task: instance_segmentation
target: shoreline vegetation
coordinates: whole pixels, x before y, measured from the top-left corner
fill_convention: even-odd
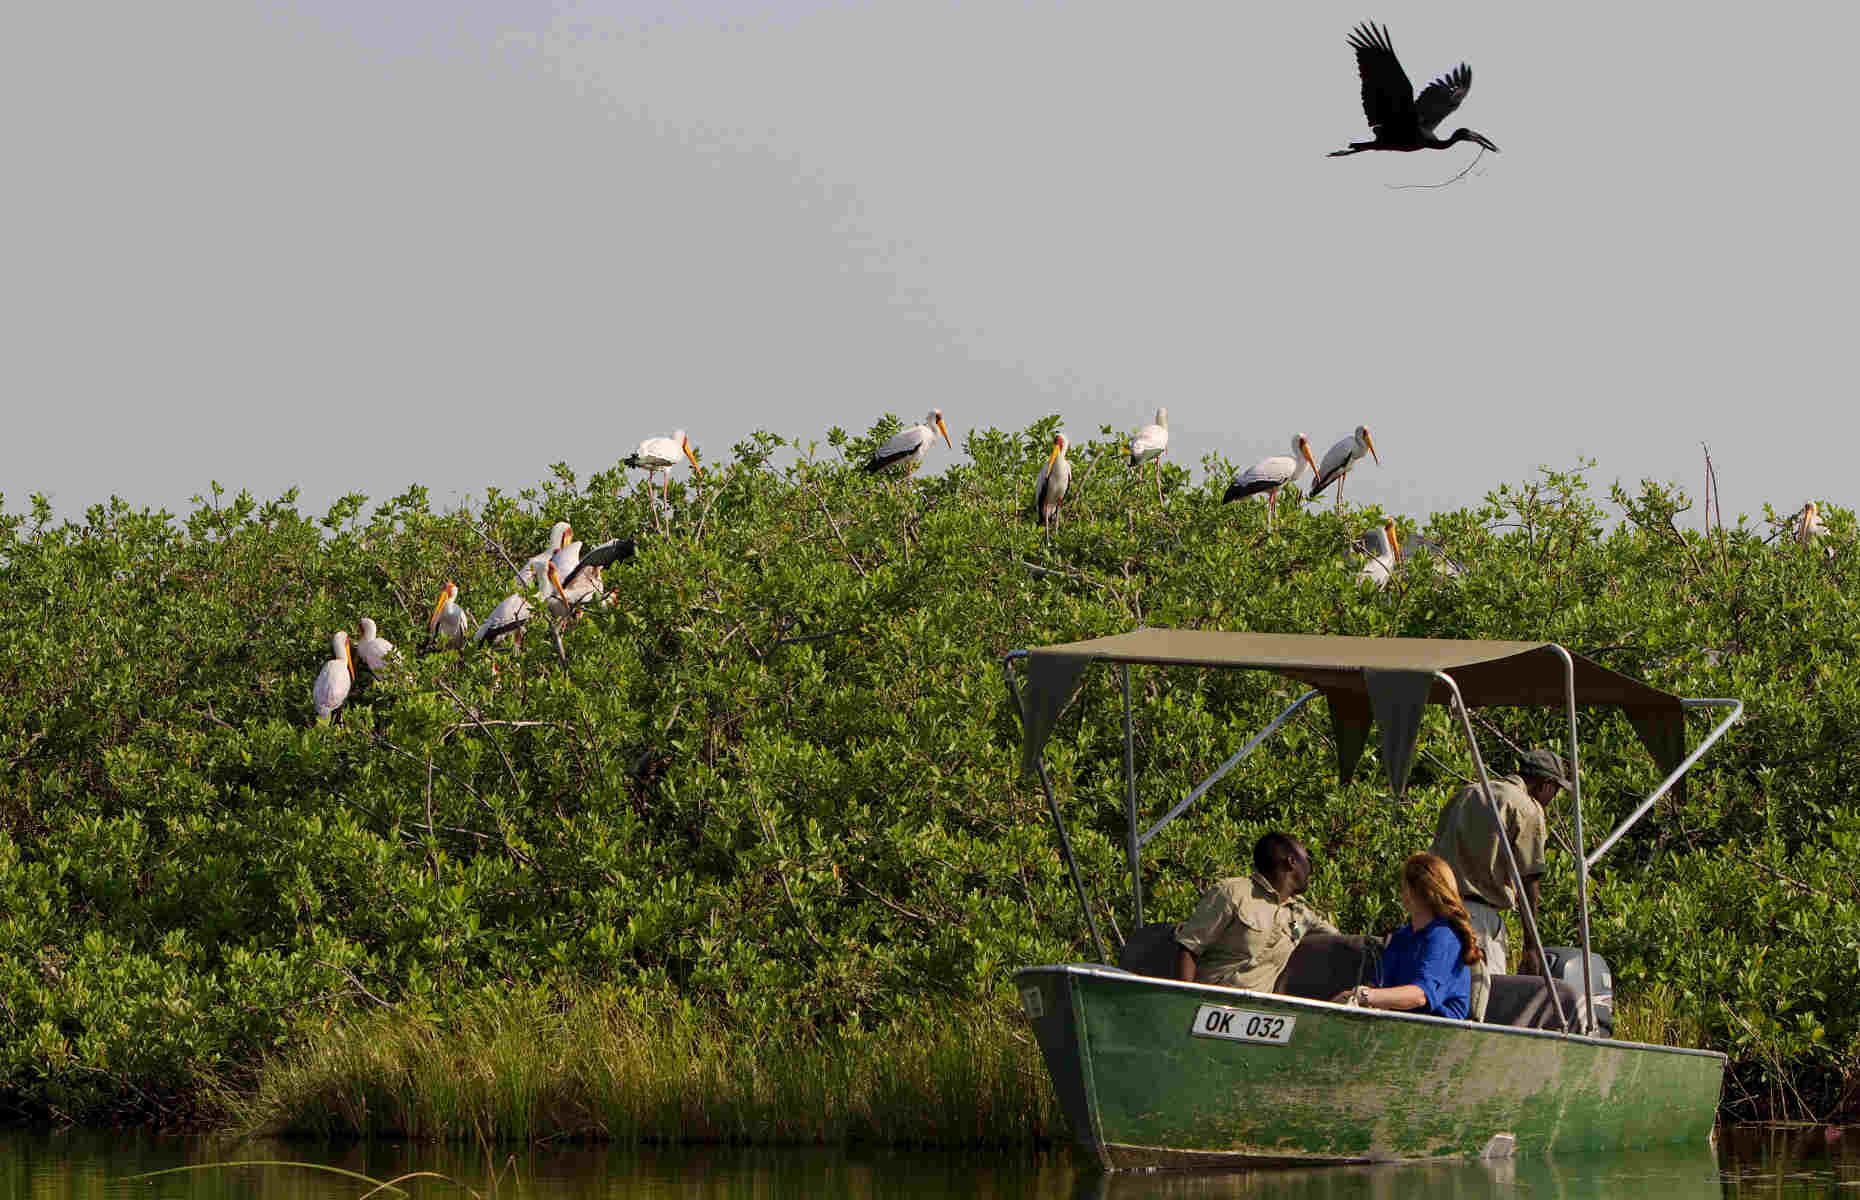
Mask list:
[[[390,1010],[352,1015],[266,1065],[251,1091],[226,1093],[220,1125],[241,1135],[465,1140],[486,1145],[585,1139],[635,1143],[670,1142],[1032,1148],[1071,1140],[1035,1043],[1017,1008],[979,1002],[826,1031],[738,1020],[727,1008],[604,990],[569,997],[544,989],[477,997],[444,1022]]]
[[[347,496],[320,515],[215,489],[180,517],[116,501],[61,522],[41,497],[0,513],[0,1119],[485,1138],[573,1136],[1026,1145],[1064,1136],[1043,1069],[1003,982],[1014,966],[1091,956],[1037,785],[1023,778],[998,659],[1006,650],[1153,626],[1555,640],[1662,689],[1745,700],[1748,715],[1598,868],[1590,886],[1595,946],[1614,966],[1621,1037],[1715,1047],[1731,1057],[1722,1115],[1731,1120],[1835,1120],[1860,1114],[1860,597],[1852,512],[1821,501],[1822,541],[1798,546],[1787,531],[1805,496],[1701,535],[1682,492],[1654,482],[1592,496],[1585,470],[1538,470],[1471,507],[1396,524],[1435,541],[1465,572],[1454,578],[1418,553],[1372,588],[1351,545],[1390,514],[1281,496],[1274,528],[1260,502],[1221,503],[1232,464],[1131,472],[1123,436],[1072,440],[1073,484],[1050,535],[1027,510],[1060,423],[1053,417],[1018,431],[972,430],[966,462],[906,483],[858,470],[898,422],[811,445],[760,433],[671,487],[664,511],[619,467],[582,480],[563,465],[536,487],[437,511],[421,487],[380,503]],[[1439,807],[1470,771],[1441,713],[1428,713],[1407,796],[1388,796],[1372,761],[1339,785],[1326,715],[1306,711],[1153,844],[1143,879],[1151,919],[1177,919],[1271,827],[1292,829],[1315,854],[1310,900],[1347,931],[1385,933],[1401,921],[1390,866],[1429,842]],[[1291,686],[1270,677],[1136,671],[1147,718],[1136,761],[1141,803],[1160,814],[1286,703]],[[1126,923],[1119,693],[1109,672],[1091,675],[1046,753],[1101,924]],[[588,542],[637,537],[637,556],[606,568],[611,604],[533,622],[521,645],[420,654],[430,611],[448,580],[468,612],[490,613],[559,520]],[[1586,824],[1593,844],[1659,782],[1654,765],[1618,714],[1581,714]],[[319,725],[310,692],[335,632],[367,617],[403,651]],[[1552,944],[1576,939],[1568,811],[1555,809],[1542,923]],[[1559,715],[1486,710],[1474,724],[1491,762],[1560,738]]]

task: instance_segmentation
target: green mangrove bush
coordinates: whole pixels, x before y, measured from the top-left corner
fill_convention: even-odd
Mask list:
[[[1285,502],[1272,532],[1261,503],[1221,505],[1229,464],[1163,468],[1164,501],[1126,469],[1111,433],[1075,448],[1073,492],[1050,539],[1026,510],[1057,419],[970,434],[971,462],[907,484],[863,475],[856,464],[896,423],[815,446],[757,433],[696,483],[674,483],[662,519],[617,468],[582,480],[563,466],[534,488],[439,512],[419,486],[380,505],[349,495],[319,516],[215,488],[181,518],[117,500],[61,522],[41,497],[0,517],[0,1106],[18,1116],[92,1122],[209,1119],[226,1089],[250,1094],[262,1067],[387,1010],[413,1027],[441,1029],[490,991],[673,995],[724,1024],[805,1042],[941,1012],[1003,1012],[1015,965],[1090,956],[1037,787],[1017,776],[1018,729],[998,669],[1005,650],[1155,624],[1274,631],[1553,639],[1665,689],[1744,698],[1749,716],[1599,869],[1595,936],[1643,1033],[1703,1039],[1734,1057],[1733,1114],[1829,1112],[1846,1103],[1860,1044],[1860,811],[1853,514],[1828,509],[1832,557],[1748,522],[1706,537],[1678,525],[1687,499],[1660,485],[1613,489],[1614,517],[1590,494],[1583,472],[1543,472],[1426,526],[1469,570],[1462,580],[1409,569],[1382,593],[1357,586],[1346,546],[1381,513]],[[1348,928],[1384,931],[1400,920],[1390,871],[1429,838],[1437,809],[1471,766],[1436,713],[1406,797],[1386,795],[1373,762],[1339,787],[1324,713],[1309,711],[1151,847],[1144,880],[1152,915],[1181,917],[1210,879],[1241,869],[1259,831],[1284,825],[1315,848],[1314,900]],[[532,630],[512,651],[417,654],[433,599],[448,579],[482,618],[559,518],[588,540],[636,535],[637,558],[606,573],[615,602]],[[1294,685],[1265,675],[1138,671],[1140,794],[1157,814],[1286,703]],[[1116,685],[1093,675],[1048,753],[1104,923],[1127,933]],[[1581,717],[1591,831],[1613,823],[1658,781],[1625,720],[1597,711]],[[367,615],[404,651],[402,662],[361,681],[336,721],[316,724],[308,697],[332,635]],[[1556,738],[1557,713],[1483,713],[1486,753]],[[1576,937],[1568,853],[1553,855],[1545,927],[1553,941]]]

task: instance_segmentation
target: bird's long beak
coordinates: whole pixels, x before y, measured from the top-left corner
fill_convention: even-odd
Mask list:
[[[1385,532],[1393,553],[1395,563],[1399,565],[1404,558],[1398,531],[1392,521],[1385,525]]]
[[[1319,468],[1311,453],[1308,443],[1301,443],[1300,450],[1305,462],[1310,468],[1314,477],[1319,474]]]
[[[451,586],[449,584],[439,595],[429,619],[429,634],[433,633],[444,609],[451,598],[452,592]]]
[[[1483,136],[1478,136],[1476,140],[1486,149],[1495,153],[1499,152],[1499,148],[1492,142]]]
[[[1059,458],[1061,451],[1060,444],[1056,439],[1047,461],[1047,467],[1049,471]]]
[[[944,437],[946,442],[946,446],[953,449],[953,442],[950,438],[948,431],[941,416],[936,417],[936,423],[938,430]]]
[[[695,472],[700,475],[702,474],[702,469],[695,457],[695,455],[691,448],[687,437],[681,443],[681,448],[686,456],[692,467]]]
[[[573,539],[573,533],[572,526],[565,526],[564,530],[557,548],[560,549],[566,547]]]
[[[569,603],[562,585],[560,575],[553,562],[548,565],[547,572],[548,580],[565,607]]]
[[[353,654],[351,645],[349,641],[345,639],[344,644],[344,652],[345,664],[349,673],[353,679],[355,675],[355,670],[353,664]]]
[[[1377,452],[1373,442],[1373,438],[1365,431],[1364,440],[1378,466],[1380,465],[1379,455]]]

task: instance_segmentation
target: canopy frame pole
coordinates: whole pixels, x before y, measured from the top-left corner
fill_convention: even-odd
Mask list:
[[[1198,800],[1237,765],[1308,703],[1322,693],[1314,687],[1302,694],[1266,727],[1192,790],[1166,814],[1138,838],[1137,844],[1140,849]]]
[[[1537,928],[1534,915],[1501,814],[1498,809],[1486,768],[1470,723],[1469,713],[1456,682],[1446,672],[1434,671],[1434,677],[1446,684],[1450,691],[1455,711],[1477,770],[1482,793],[1492,814],[1513,884],[1516,889],[1518,908],[1528,939],[1540,948],[1540,969],[1561,1027],[1567,1032],[1571,1027],[1541,950],[1543,944]]]
[[[1112,965],[1090,907],[1067,830],[1059,809],[1044,759],[1042,754],[1037,762],[1038,774],[1049,811],[1059,838],[1062,852],[1082,914],[1086,921],[1101,963]],[[1009,652],[1003,659],[1003,669],[1018,721],[1022,712],[1020,692],[1013,675],[1013,662],[1018,658],[1028,656],[1025,649]]]
[[[1135,922],[1134,928],[1140,930],[1144,924],[1144,912],[1140,863],[1140,845],[1137,834],[1137,801],[1134,771],[1134,731],[1131,692],[1131,669],[1129,663],[1120,664],[1123,706],[1124,740],[1124,757],[1127,825],[1126,852],[1131,884]]]
[[[1585,843],[1582,806],[1575,692],[1575,670],[1573,656],[1561,645],[1553,643],[1551,647],[1564,661],[1568,727],[1567,764],[1573,811],[1573,838],[1579,867],[1577,885],[1584,999],[1584,1032],[1593,1036],[1598,1030],[1595,1014],[1595,994],[1591,968],[1592,955],[1588,889],[1589,872],[1584,850]]]
[[[1585,866],[1592,866],[1644,816],[1652,807],[1730,727],[1740,719],[1743,712],[1743,701],[1732,698],[1683,698],[1679,701],[1685,709],[1706,708],[1731,708],[1731,712],[1714,727],[1694,750],[1673,769],[1643,803],[1621,822],[1585,860]]]

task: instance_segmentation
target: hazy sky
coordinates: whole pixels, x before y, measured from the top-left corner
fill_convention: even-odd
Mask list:
[[[1279,453],[1299,428],[1321,449],[1360,421],[1372,427],[1384,462],[1352,474],[1349,496],[1409,514],[1475,501],[1497,482],[1594,456],[1600,479],[1672,478],[1697,491],[1701,440],[1712,443],[1729,514],[1819,498],[1850,506],[1855,254],[1851,60],[1860,6],[1148,3],[517,2],[67,3],[11,10],[0,59],[5,138],[1,487],[8,509],[45,490],[67,516],[111,494],[179,510],[212,479],[268,498],[295,484],[314,511],[351,489],[382,499],[420,481],[442,502],[537,482],[560,459],[586,474],[679,424],[711,459],[758,426],[804,437],[942,406],[954,433],[1061,412],[1075,438],[1171,410],[1173,461]],[[1347,33],[1365,15],[1383,21],[1417,85],[1465,59],[1476,82],[1455,117],[1503,148],[1453,187],[1392,190],[1450,178],[1476,151],[1324,158],[1366,134]]]

